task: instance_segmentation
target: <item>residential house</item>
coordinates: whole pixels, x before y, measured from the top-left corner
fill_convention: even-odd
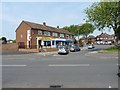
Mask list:
[[[106,33],[101,33],[100,35],[96,36],[96,43],[99,44],[111,44],[115,42],[115,35],[114,34],[110,35]]]
[[[7,40],[7,43],[13,43],[13,40]]]
[[[74,35],[68,31],[63,29],[59,28],[59,26],[55,27],[52,27],[45,24],[47,23],[43,22],[43,24],[35,23],[34,22],[22,21],[21,23],[16,30],[16,41],[19,45],[19,48],[34,48],[38,49],[43,47],[44,48],[55,48],[59,45],[72,44],[74,41]]]
[[[89,37],[83,37],[80,39],[80,43],[81,42],[85,44],[94,43],[96,42],[96,37],[92,35],[87,36]]]

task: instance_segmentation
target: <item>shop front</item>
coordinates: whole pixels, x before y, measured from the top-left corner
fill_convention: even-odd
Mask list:
[[[55,48],[59,46],[60,45],[65,45],[66,43],[66,39],[54,38],[56,39],[52,39],[52,47]]]
[[[52,45],[52,38],[50,37],[37,37],[37,48],[41,48],[39,49],[44,48],[50,48]]]
[[[63,45],[61,46],[67,45],[71,45],[73,42],[73,40],[64,39],[58,38],[44,37],[37,37],[37,48],[41,49],[42,48],[58,48],[58,46]]]

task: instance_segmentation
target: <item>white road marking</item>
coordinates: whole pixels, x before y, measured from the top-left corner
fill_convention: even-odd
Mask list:
[[[20,67],[24,66],[28,66],[26,65],[0,65],[0,67],[5,66],[7,67],[12,66],[22,66]]]
[[[60,56],[62,55],[58,55],[54,54],[53,56]]]
[[[47,66],[56,66],[61,67],[64,66],[62,67],[67,66],[74,66],[72,67],[79,66],[90,66],[90,64],[51,64]]]
[[[118,67],[120,64],[116,64]]]

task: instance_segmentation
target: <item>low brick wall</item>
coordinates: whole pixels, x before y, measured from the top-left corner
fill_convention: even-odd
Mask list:
[[[19,49],[20,52],[41,52],[41,50],[37,49]],[[44,48],[43,50],[46,52],[50,52],[57,51],[59,49],[55,48]]]
[[[44,48],[45,52],[49,52],[58,51],[58,48]]]
[[[18,44],[16,43],[12,43],[8,44],[2,44],[2,51],[18,51]]]
[[[39,52],[39,50],[37,49],[19,49],[20,52]]]

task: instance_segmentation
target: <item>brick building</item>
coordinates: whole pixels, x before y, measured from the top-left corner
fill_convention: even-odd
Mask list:
[[[18,44],[20,49],[21,48],[31,48],[38,49],[42,47],[45,48],[55,48],[59,45],[72,44],[74,41],[74,35],[68,31],[63,29],[59,28],[59,26],[55,27],[57,28],[46,25],[45,21],[43,24],[40,24],[26,21],[22,21],[21,23],[16,30],[16,41]]]
[[[96,43],[99,44],[111,44],[115,42],[115,35],[114,34],[110,35],[106,33],[101,33],[100,35],[96,36]]]

